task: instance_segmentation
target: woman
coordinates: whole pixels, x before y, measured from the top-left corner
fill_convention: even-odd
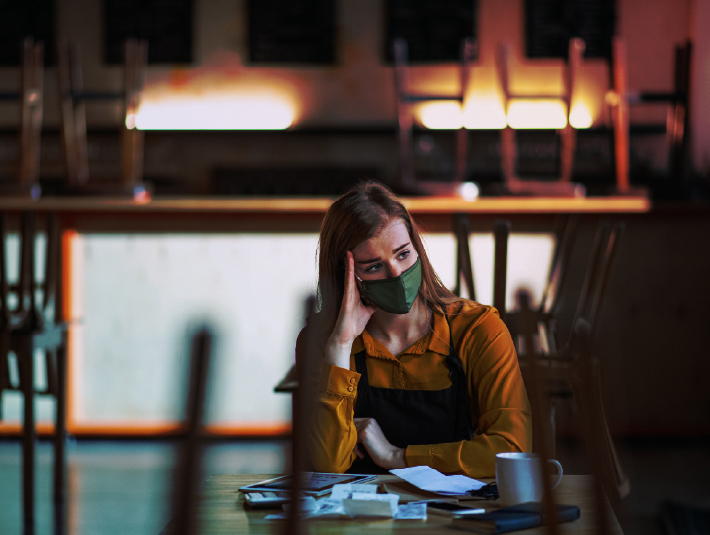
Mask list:
[[[308,388],[315,397],[310,411],[307,447],[313,470],[327,472],[375,473],[409,466],[428,465],[444,473],[457,473],[475,477],[494,477],[496,452],[531,450],[530,410],[511,337],[494,308],[456,297],[444,287],[428,260],[417,227],[400,201],[383,185],[369,181],[354,188],[332,204],[323,221],[320,236],[318,289],[321,311],[311,318],[297,340],[296,359],[317,359],[320,376]]]

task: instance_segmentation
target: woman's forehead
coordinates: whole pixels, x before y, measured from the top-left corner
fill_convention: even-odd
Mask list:
[[[410,242],[410,237],[405,222],[400,218],[393,218],[375,235],[357,245],[353,250],[353,254],[364,253],[380,249],[390,250]]]

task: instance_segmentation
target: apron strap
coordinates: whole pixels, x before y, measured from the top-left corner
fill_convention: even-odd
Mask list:
[[[369,384],[366,360],[366,351],[362,350],[361,352],[356,353],[354,357],[356,372],[361,375],[359,382],[358,381],[355,409],[355,414],[362,413],[366,408],[367,395],[369,388]]]
[[[446,358],[446,362],[451,374],[451,379],[456,395],[457,402],[456,413],[456,436],[458,440],[469,440],[473,438],[474,434],[470,413],[468,390],[466,375],[454,344],[451,326],[446,311],[444,311],[445,320],[449,328],[450,338],[449,354]]]

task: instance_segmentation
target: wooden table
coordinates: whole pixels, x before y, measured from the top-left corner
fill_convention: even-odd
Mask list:
[[[280,534],[284,532],[285,521],[268,521],[263,518],[280,510],[249,510],[244,507],[242,495],[237,490],[240,486],[261,481],[274,476],[263,475],[215,475],[209,478],[202,491],[200,509],[200,534]],[[448,526],[451,520],[439,515],[429,515],[426,521],[417,520],[395,521],[391,519],[314,520],[308,523],[309,533],[320,534],[363,534],[374,530],[379,533],[398,533],[403,535],[411,533],[452,535],[461,531],[452,531]],[[556,491],[556,499],[561,503],[578,505],[581,510],[580,520],[560,525],[560,534],[595,534],[596,505],[592,492],[592,476],[565,475]],[[377,482],[392,483],[398,488],[414,488],[395,476],[387,475],[377,477]],[[613,512],[609,507],[610,534],[623,534],[622,530]],[[479,507],[496,508],[502,505],[497,501],[472,501]],[[540,527],[518,533],[545,534],[545,527]]]

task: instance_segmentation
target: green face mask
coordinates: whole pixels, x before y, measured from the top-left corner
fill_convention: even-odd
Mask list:
[[[397,314],[405,314],[409,312],[415,301],[422,281],[420,260],[418,257],[416,262],[409,268],[398,276],[390,278],[377,280],[364,280],[360,279],[362,296],[367,301],[387,312]]]

